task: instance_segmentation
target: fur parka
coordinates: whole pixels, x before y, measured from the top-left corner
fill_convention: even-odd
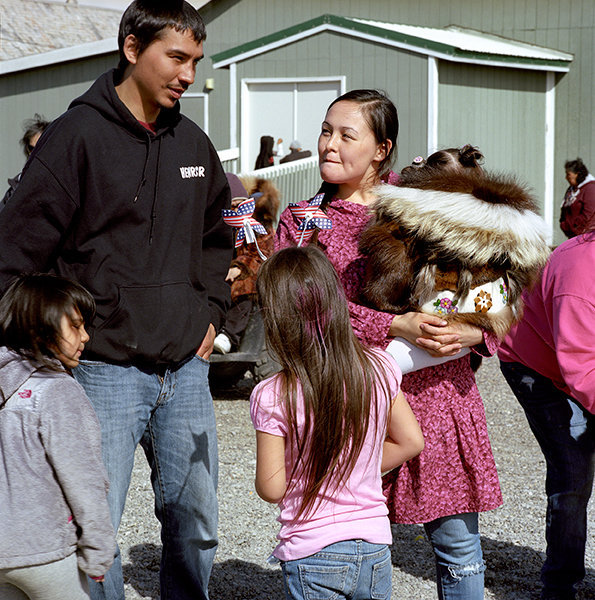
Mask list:
[[[373,207],[374,217],[360,238],[360,250],[368,259],[367,280],[363,291],[364,301],[380,310],[397,313],[422,310],[429,312],[427,305],[443,290],[450,290],[453,301],[448,310],[438,310],[446,320],[470,323],[503,337],[514,320],[519,318],[522,312],[521,291],[533,283],[546,262],[550,252],[546,240],[546,224],[536,212],[534,202],[526,189],[511,178],[489,174],[479,169],[469,169],[461,173],[439,169],[426,171],[422,174],[411,173],[397,186],[383,185],[376,188],[377,200]],[[488,310],[492,304],[476,298],[474,311],[459,312],[455,305],[470,305],[465,301],[474,288],[496,281],[506,282],[500,286],[506,307],[496,312]]]

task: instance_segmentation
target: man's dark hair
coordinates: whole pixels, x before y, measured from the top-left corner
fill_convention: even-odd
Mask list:
[[[197,43],[206,40],[206,30],[202,19],[196,9],[184,0],[134,0],[127,8],[121,19],[118,36],[118,42],[120,58],[118,68],[119,72],[123,73],[129,63],[123,52],[125,38],[132,34],[137,39],[139,55],[156,39],[159,39],[166,28],[172,28],[179,32],[190,31]]]

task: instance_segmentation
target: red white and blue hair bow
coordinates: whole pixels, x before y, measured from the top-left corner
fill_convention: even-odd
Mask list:
[[[260,257],[265,261],[266,257],[262,252],[258,246],[256,239],[256,234],[266,235],[268,233],[264,226],[252,217],[255,207],[255,198],[251,197],[241,201],[235,209],[222,209],[222,215],[224,222],[233,227],[238,228],[235,244],[236,248],[240,247],[245,240],[247,244],[254,243]]]
[[[297,245],[300,246],[305,243],[307,243],[312,236],[316,228],[328,230],[332,228],[332,220],[319,208],[325,195],[322,193],[316,195],[313,199],[309,201],[308,205],[304,207],[294,203],[289,203],[289,208],[294,217],[299,221],[301,221],[298,227],[298,232],[301,232],[300,238]]]

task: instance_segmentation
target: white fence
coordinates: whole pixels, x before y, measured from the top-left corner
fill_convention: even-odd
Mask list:
[[[273,180],[281,193],[281,202],[280,211],[284,210],[290,202],[297,202],[308,199],[315,195],[322,183],[319,172],[317,156],[244,173],[237,173],[239,161],[239,150],[235,148],[221,151],[218,153],[224,169],[227,172],[236,173],[240,176],[251,176]]]

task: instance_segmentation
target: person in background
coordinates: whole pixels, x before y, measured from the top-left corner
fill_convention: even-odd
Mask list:
[[[257,281],[258,297],[262,308],[267,342],[281,365],[281,372],[256,386],[251,396],[250,407],[257,442],[256,491],[264,500],[279,505],[281,528],[273,555],[282,563],[286,599],[337,597],[364,600],[372,598],[390,598],[392,565],[389,546],[392,537],[381,485],[381,472],[393,469],[421,451],[424,438],[411,410],[399,389],[400,371],[393,359],[381,350],[364,349],[352,332],[346,300],[335,270],[321,250],[314,246],[281,249],[262,265]]]
[[[42,115],[35,113],[34,117],[23,122],[24,134],[20,141],[20,145],[22,146],[26,159],[28,159],[44,130],[49,126],[50,122],[45,119]],[[9,187],[0,203],[0,211],[3,208],[13,195],[19,183],[22,173],[20,173],[13,178],[8,179]]]
[[[267,234],[257,236],[256,243],[244,243],[237,249],[229,269],[226,279],[231,285],[231,306],[226,314],[224,325],[214,340],[214,352],[225,354],[238,347],[251,315],[256,294],[256,278],[259,269],[264,260],[258,250],[266,257],[272,254],[274,247],[274,228],[279,208],[279,192],[275,185],[269,180],[258,178],[249,178],[245,179],[249,194],[241,181],[235,174],[227,173],[232,193],[232,208],[236,207],[241,201],[251,197],[255,202],[253,218],[265,227]]]
[[[566,179],[569,185],[565,194],[560,215],[560,227],[568,238],[578,235],[595,227],[595,179],[581,159],[565,162]]]
[[[122,15],[118,39],[120,58],[118,68],[105,73],[45,131],[29,161],[13,199],[0,214],[0,289],[5,289],[12,278],[22,272],[55,272],[85,286],[97,303],[97,315],[88,325],[90,340],[73,375],[84,388],[101,423],[103,458],[111,485],[108,498],[113,526],[117,530],[122,516],[138,443],[142,446],[151,469],[156,515],[161,524],[162,555],[160,570],[162,600],[207,600],[208,583],[217,546],[217,489],[218,465],[215,414],[207,377],[214,338],[229,304],[229,285],[224,281],[232,256],[232,231],[222,220],[222,209],[229,208],[231,192],[216,151],[205,132],[180,113],[179,99],[194,81],[197,65],[203,57],[204,24],[198,12],[186,1],[134,0]],[[121,557],[119,551],[103,583],[91,582],[92,599],[125,600]]]
[[[587,536],[587,508],[593,485],[595,463],[595,322],[595,232],[591,230],[564,242],[552,253],[539,281],[532,290],[524,294],[525,304],[523,319],[513,326],[498,351],[501,371],[524,410],[530,427],[538,442],[546,462],[545,490],[547,497],[546,534],[547,550],[541,573],[543,600],[570,600],[576,598],[576,585],[585,575],[584,559]]]
[[[96,415],[82,388],[68,372],[78,365],[81,353],[89,338],[84,325],[93,319],[95,304],[90,294],[78,284],[52,275],[37,274],[18,277],[0,300],[0,506],[0,597],[4,600],[83,600],[89,598],[86,574],[100,582],[113,562],[115,539],[107,502],[108,479],[101,458],[101,433]]]
[[[438,595],[442,599],[458,598],[473,600],[483,598],[485,565],[481,549],[478,512],[497,508],[502,501],[495,463],[489,441],[485,412],[468,355],[461,358],[404,375],[402,389],[424,433],[425,447],[421,454],[386,476],[384,486],[391,520],[400,523],[423,523],[436,557]],[[352,327],[363,345],[385,349],[395,337],[401,337],[439,357],[456,354],[465,346],[485,356],[496,351],[498,340],[475,326],[450,325],[437,315],[412,312],[397,315],[376,310],[361,303],[361,292],[366,279],[366,260],[358,248],[359,237],[370,221],[370,206],[376,199],[374,189],[381,182],[396,183],[399,177],[390,170],[398,133],[398,119],[396,107],[383,93],[375,90],[353,90],[334,100],[329,107],[321,127],[318,148],[324,198],[321,205],[332,222],[332,229],[318,231],[313,237],[336,269],[347,296]],[[289,208],[282,213],[277,231],[277,247],[297,245],[301,234]]]
[[[256,160],[254,169],[256,170],[269,167],[274,165],[274,157],[283,154],[283,139],[279,138],[277,141],[277,147],[275,150],[275,142],[272,136],[265,135],[260,137],[260,149]]]
[[[291,142],[289,148],[290,152],[279,161],[281,165],[282,164],[310,157],[311,155],[311,150],[302,150],[302,145],[297,139]]]

